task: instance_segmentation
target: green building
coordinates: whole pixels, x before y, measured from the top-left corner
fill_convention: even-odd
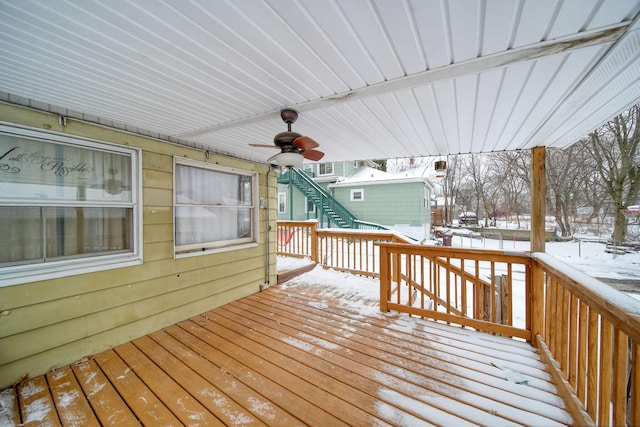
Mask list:
[[[410,174],[400,175],[388,173],[375,168],[375,163],[363,161],[303,165],[303,170],[336,201],[350,212],[357,220],[383,225],[420,239],[427,237],[431,225],[430,202],[433,188],[427,177]],[[321,212],[322,208],[295,185],[284,179],[278,179],[278,220],[301,220],[316,219],[320,221],[322,226],[334,226]]]

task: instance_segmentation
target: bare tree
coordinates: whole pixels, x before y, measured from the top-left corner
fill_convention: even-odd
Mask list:
[[[445,202],[444,217],[445,223],[451,224],[454,213],[454,207],[458,198],[461,179],[461,161],[460,156],[454,156],[447,156],[447,168],[446,173],[443,179],[443,189]]]
[[[615,207],[614,216],[614,229],[612,237],[615,242],[624,242],[626,235],[626,220],[623,211],[627,206],[638,202],[638,196],[640,192],[640,155],[638,151],[640,142],[640,129],[638,125],[640,117],[640,105],[635,105],[626,112],[616,117],[597,130],[589,134],[588,142],[585,146],[595,162],[595,166],[605,190],[613,201]]]
[[[530,201],[530,152],[526,151],[514,151],[510,152],[502,152],[495,155],[497,167],[503,172],[502,178],[499,184],[497,195],[502,198],[503,205],[502,209],[510,216],[515,216],[518,228],[521,228],[521,215],[526,211]]]
[[[546,157],[546,168],[547,190],[546,196],[547,204],[547,210],[554,216],[562,237],[569,237],[575,232],[572,218],[576,217],[577,207],[581,204],[582,194],[586,189],[592,167],[584,154],[584,150],[579,144],[574,144],[563,150],[557,149],[548,149]]]

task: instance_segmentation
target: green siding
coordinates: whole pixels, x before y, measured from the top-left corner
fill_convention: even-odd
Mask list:
[[[421,182],[404,182],[406,183],[360,185],[354,184],[347,186],[336,186],[331,189],[335,198],[355,215],[358,219],[390,226],[398,224],[405,224],[417,226],[430,222],[430,214],[428,204],[426,210],[424,205],[425,191],[425,185]],[[351,193],[353,189],[363,190],[363,201],[351,201]]]
[[[401,224],[415,226],[422,226],[431,222],[430,213],[430,203],[425,203],[425,192],[428,201],[430,196],[429,189],[421,180],[417,182],[387,183],[365,183],[361,185],[356,184],[328,187],[334,183],[326,182],[318,182],[324,188],[346,208],[354,214],[358,219],[390,226]],[[319,214],[306,214],[305,199],[301,192],[284,184],[278,184],[278,192],[285,192],[287,196],[287,211],[283,214],[278,214],[278,220],[298,220],[317,219]],[[364,189],[364,201],[351,201],[351,189]],[[345,167],[352,166],[352,162],[344,162]],[[293,199],[293,211],[291,201]]]
[[[258,291],[260,286],[265,284],[266,236],[266,209],[260,209],[259,239],[262,244],[246,249],[177,259],[173,258],[173,155],[259,172],[259,196],[270,198],[270,218],[276,219],[276,190],[275,173],[269,174],[269,195],[266,183],[267,166],[214,155],[206,161],[204,152],[72,120],[64,128],[58,124],[58,116],[0,103],[0,120],[135,147],[142,148],[143,226],[143,251],[144,261],[142,265],[10,286],[0,288],[0,388],[10,385],[23,375],[36,376],[54,367],[70,363],[87,355],[96,353]],[[276,261],[276,228],[274,223],[270,235],[269,282],[275,285]]]

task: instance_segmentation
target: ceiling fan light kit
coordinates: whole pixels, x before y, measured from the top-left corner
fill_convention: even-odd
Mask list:
[[[304,158],[302,154],[290,152],[284,152],[276,155],[271,158],[278,166],[290,168],[293,167],[301,167],[303,163]]]
[[[282,152],[267,159],[267,162],[272,162],[282,167],[300,167],[305,159],[316,161],[320,160],[324,155],[324,153],[314,149],[320,145],[311,138],[292,131],[290,126],[298,119],[298,113],[292,109],[283,109],[281,112],[281,117],[288,127],[287,131],[279,133],[274,137],[274,146],[259,144],[249,144],[250,146],[266,148],[279,148]]]

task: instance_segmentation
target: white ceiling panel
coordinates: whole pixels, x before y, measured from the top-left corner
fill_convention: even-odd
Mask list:
[[[287,129],[278,114],[283,107],[294,108],[301,113],[292,130],[316,139],[330,161],[524,149],[539,145],[567,146],[640,99],[640,40],[638,19],[640,0],[325,0],[0,0],[0,96],[4,101],[28,105],[263,163],[275,150],[248,147],[249,143],[271,144],[274,134]]]
[[[515,25],[505,25],[505,23],[515,23],[517,15],[520,12],[519,3],[511,0],[501,0],[487,3],[484,12],[481,9],[479,18],[482,22],[481,45],[481,55],[488,55],[503,51],[510,47],[516,27]]]

